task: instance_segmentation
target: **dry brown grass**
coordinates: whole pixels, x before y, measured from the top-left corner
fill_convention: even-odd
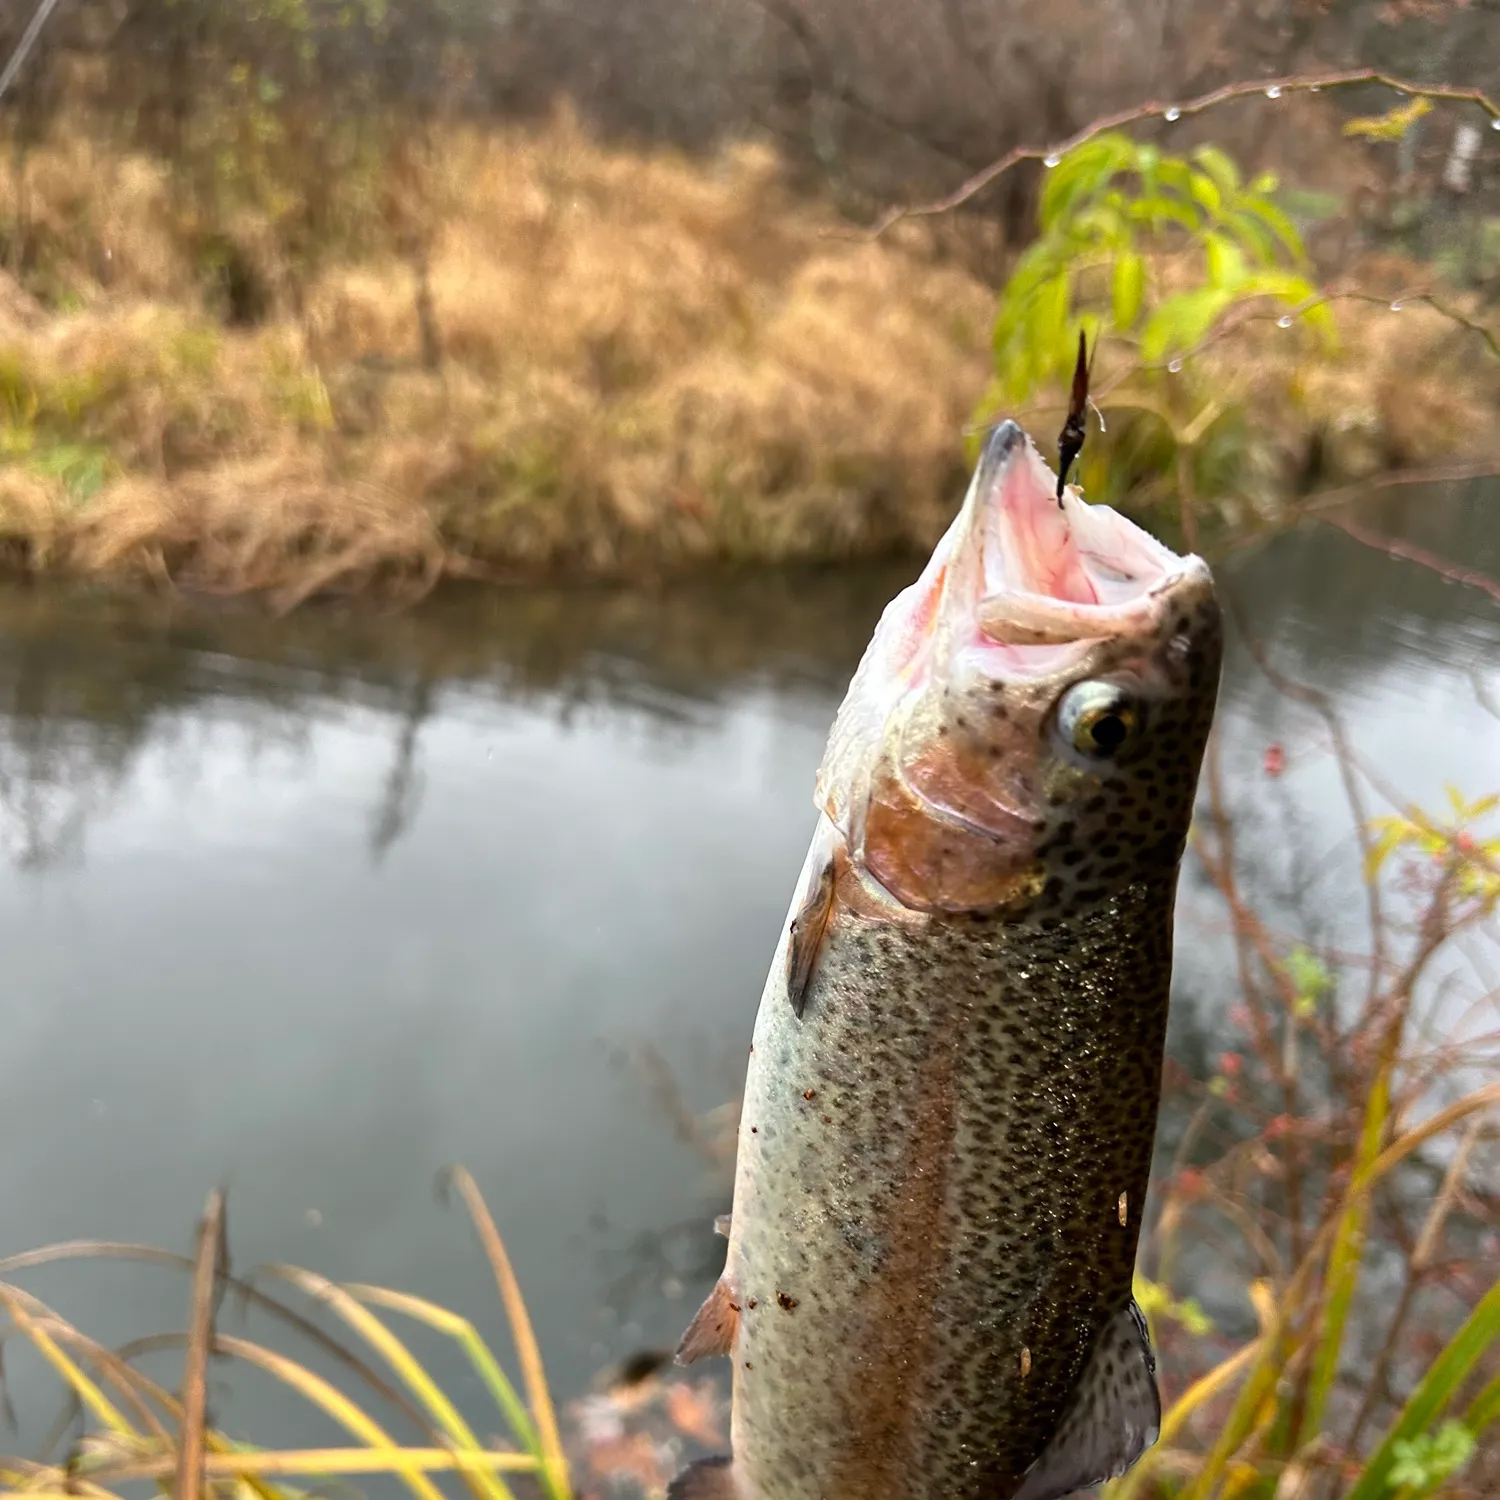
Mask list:
[[[601,149],[565,117],[543,132],[448,132],[427,161],[420,194],[386,183],[380,213],[393,232],[362,261],[325,268],[302,286],[302,314],[241,331],[218,327],[203,302],[191,223],[160,166],[69,137],[34,155],[27,184],[31,229],[65,312],[47,316],[11,282],[0,299],[0,379],[17,456],[28,459],[71,444],[108,459],[103,479],[81,501],[65,479],[25,462],[7,469],[3,529],[23,562],[111,576],[190,579],[197,587],[307,590],[388,577],[426,581],[451,568],[567,569],[600,574],[719,558],[786,560],[929,544],[951,498],[962,454],[956,439],[985,376],[986,289],[906,244],[860,245],[828,236],[836,221],[786,198],[771,153],[745,146],[705,168],[668,154]],[[424,239],[443,368],[422,368],[414,262],[399,249]],[[283,278],[264,226],[245,214],[230,236],[273,285]]]
[[[942,259],[915,225],[873,244],[842,236],[833,212],[791,198],[772,152],[745,144],[702,164],[668,153],[602,147],[565,115],[543,129],[449,129],[370,174],[356,209],[338,220],[359,253],[298,262],[285,251],[274,191],[253,209],[224,207],[212,223],[161,162],[107,148],[75,125],[29,159],[24,194],[29,262],[21,284],[0,275],[0,525],[12,561],[28,569],[272,593],[288,602],[319,590],[391,583],[420,590],[447,573],[616,575],[726,560],[832,559],[930,546],[963,488],[961,433],[985,385],[992,291]],[[1270,339],[1261,379],[1237,363],[1227,372],[1289,433],[1316,422],[1379,432],[1373,448],[1431,455],[1475,419],[1435,380],[1419,401],[1402,384],[1417,358],[1447,344],[1424,312],[1375,320],[1346,308],[1350,354],[1290,381]],[[257,327],[225,327],[206,269],[227,244],[257,280],[272,311]],[[442,366],[424,365],[418,266],[423,265]],[[0,190],[0,224],[15,219],[14,179]]]

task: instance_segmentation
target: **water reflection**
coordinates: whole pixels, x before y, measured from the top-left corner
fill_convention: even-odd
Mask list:
[[[471,1165],[505,1228],[560,1391],[577,1392],[604,1359],[674,1340],[723,1253],[710,1228],[728,1182],[711,1140],[739,1086],[756,995],[811,824],[810,783],[831,714],[881,607],[911,568],[732,579],[648,592],[495,594],[450,600],[407,618],[322,610],[275,622],[229,609],[188,619],[154,607],[16,593],[0,598],[0,931],[8,966],[0,1007],[8,1067],[0,1104],[0,1253],[71,1235],[110,1234],[184,1245],[206,1186],[227,1180],[238,1263],[274,1257],[426,1293],[473,1311],[494,1306],[487,1275],[461,1224],[432,1205],[431,1173],[449,1159]],[[1451,779],[1474,791],[1496,784],[1500,723],[1474,696],[1476,671],[1496,690],[1500,611],[1489,598],[1316,526],[1231,553],[1222,575],[1248,627],[1278,667],[1330,694],[1371,760],[1404,792],[1431,801]],[[1287,925],[1328,937],[1350,922],[1351,839],[1320,719],[1273,688],[1240,647],[1227,666],[1222,739],[1229,802],[1262,894]],[[1191,873],[1184,891],[1175,1054],[1199,1071],[1226,1036],[1222,912]],[[1360,514],[1371,524],[1500,574],[1500,529],[1486,522],[1500,493],[1475,486],[1454,493],[1383,497]],[[180,1286],[90,1267],[36,1285],[106,1340],[181,1322]],[[1265,774],[1270,745],[1284,750],[1286,774]]]

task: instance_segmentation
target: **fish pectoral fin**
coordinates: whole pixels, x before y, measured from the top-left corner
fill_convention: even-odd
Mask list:
[[[727,1455],[701,1460],[690,1465],[669,1484],[665,1500],[739,1500],[739,1493],[734,1482],[732,1461]]]
[[[834,907],[836,880],[835,860],[832,849],[827,849],[808,886],[808,894],[791,921],[788,945],[786,982],[788,997],[795,1014],[800,1018],[805,1008],[807,992]]]
[[[732,1214],[726,1213],[715,1217],[714,1224],[714,1230],[716,1234],[727,1239],[730,1237],[732,1225]]]
[[[684,1334],[676,1352],[676,1361],[684,1366],[701,1357],[712,1355],[727,1355],[731,1350],[738,1325],[740,1308],[727,1281],[721,1277],[705,1300]]]
[[[1104,1326],[1052,1438],[1024,1478],[1014,1500],[1057,1500],[1124,1474],[1158,1437],[1161,1417],[1160,1399],[1155,1377],[1155,1361],[1144,1316],[1133,1299]]]

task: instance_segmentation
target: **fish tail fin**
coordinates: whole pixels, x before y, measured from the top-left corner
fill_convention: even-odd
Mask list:
[[[666,1500],[742,1500],[734,1478],[732,1459],[728,1456],[718,1456],[697,1461],[682,1471],[668,1486]]]

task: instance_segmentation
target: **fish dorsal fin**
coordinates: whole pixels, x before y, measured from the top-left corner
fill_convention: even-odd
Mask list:
[[[684,1334],[675,1355],[678,1364],[688,1365],[703,1356],[728,1354],[732,1348],[739,1321],[740,1308],[727,1281],[721,1277],[707,1297]]]
[[[731,1461],[729,1457],[714,1457],[693,1463],[679,1474],[668,1486],[666,1500],[738,1500],[738,1491],[735,1486]]]
[[[1158,1437],[1161,1413],[1154,1360],[1145,1318],[1133,1299],[1103,1328],[1052,1438],[1024,1478],[1014,1500],[1057,1500],[1125,1473]]]
[[[836,880],[834,852],[825,842],[822,848],[815,845],[810,857],[816,861],[807,886],[807,894],[791,920],[788,946],[786,979],[788,998],[795,1014],[800,1018],[804,1011],[808,989],[833,910]]]

